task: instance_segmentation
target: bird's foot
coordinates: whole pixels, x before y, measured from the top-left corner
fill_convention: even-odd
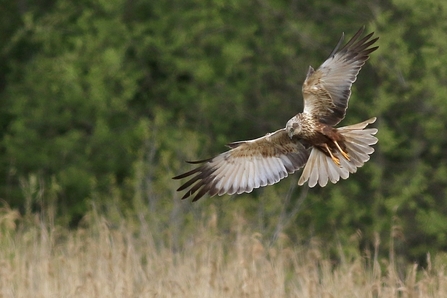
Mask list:
[[[340,159],[338,157],[334,156],[331,150],[327,144],[324,144],[325,147],[331,158],[336,165],[340,166]]]
[[[348,153],[343,150],[340,146],[337,141],[334,141],[335,144],[344,158],[349,161],[350,161],[350,157]]]
[[[336,157],[332,154],[331,153],[331,158],[334,162],[336,165],[341,166],[340,161],[340,159]]]

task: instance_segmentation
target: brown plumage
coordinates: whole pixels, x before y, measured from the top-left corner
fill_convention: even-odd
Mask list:
[[[352,86],[361,68],[369,57],[378,47],[371,47],[379,38],[371,39],[373,32],[360,39],[365,28],[362,28],[339,50],[344,38],[344,34],[328,58],[316,71],[310,66],[303,86],[304,110],[290,119],[284,128],[257,139],[232,143],[228,145],[231,149],[211,159],[189,163],[201,165],[196,168],[173,178],[175,179],[190,178],[177,191],[187,190],[182,200],[194,195],[193,201],[197,200],[207,193],[211,196],[249,192],[256,188],[276,183],[304,166],[304,170],[297,184],[302,185],[307,181],[310,188],[318,184],[323,187],[330,181],[335,184],[341,178],[346,179],[367,161],[374,150],[371,146],[377,142],[375,128],[365,129],[368,124],[374,123],[375,117],[361,123],[339,128],[333,128],[345,117]]]

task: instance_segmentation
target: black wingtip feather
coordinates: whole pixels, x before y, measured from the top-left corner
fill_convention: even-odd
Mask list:
[[[365,42],[368,40],[373,36],[374,32],[372,32],[367,35],[361,39],[359,40],[360,36],[364,33],[365,28],[364,24],[346,44],[340,49],[341,46],[344,40],[344,33],[342,33],[342,35],[338,43],[334,49],[332,51],[329,56],[329,58],[333,58],[339,51],[347,50],[350,48],[356,48],[360,46],[363,48],[358,50],[361,51],[376,42],[378,38],[376,38],[372,40],[367,43]]]
[[[334,49],[333,49],[328,58],[333,58],[334,56],[337,52],[342,43],[343,43],[345,35],[344,36],[344,32],[343,31],[342,35],[339,40],[338,43]]]
[[[182,185],[176,190],[178,191],[182,191],[187,188],[193,184],[198,180],[199,180],[201,175],[196,175],[196,176],[192,178],[188,181]]]
[[[200,190],[193,199],[192,202],[194,202],[198,200],[204,196],[208,191],[208,188],[204,187],[201,189]]]
[[[176,176],[171,179],[177,180],[182,179],[186,177],[190,176],[196,173],[200,170],[200,167],[187,172]]]
[[[209,158],[209,159],[200,160],[196,161],[186,161],[187,163],[192,164],[198,164],[207,162],[212,161],[213,158]]]
[[[203,185],[202,181],[199,181],[188,190],[182,198],[182,200],[183,200],[195,194]]]
[[[181,199],[182,200],[184,200],[191,196],[193,193],[191,191],[187,191],[183,196]]]

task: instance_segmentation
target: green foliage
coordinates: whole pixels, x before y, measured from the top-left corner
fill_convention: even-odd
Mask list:
[[[13,181],[32,173],[42,176],[47,183],[54,176],[61,189],[60,196],[62,205],[74,216],[81,216],[85,209],[85,201],[96,187],[100,192],[106,192],[112,182],[120,184],[130,175],[129,164],[133,163],[142,138],[135,129],[139,120],[132,117],[134,113],[129,106],[137,87],[137,81],[140,75],[135,62],[128,59],[126,52],[132,44],[126,26],[117,18],[101,17],[100,13],[108,7],[86,8],[82,10],[74,5],[61,2],[56,5],[57,14],[49,14],[36,20],[31,14],[24,15],[24,26],[29,30],[30,38],[37,50],[29,61],[15,61],[11,67],[10,82],[3,95],[8,104],[7,112],[14,118],[9,124],[3,142],[12,172],[8,171],[8,180]]]
[[[223,232],[234,224],[224,214],[239,212],[247,219],[244,223],[262,231],[273,243],[285,232],[293,242],[305,242],[314,235],[328,242],[372,251],[378,234],[386,249],[389,232],[400,226],[405,244],[398,247],[410,259],[424,260],[427,251],[447,250],[446,226],[447,138],[442,132],[447,125],[446,85],[447,41],[442,37],[447,29],[445,4],[434,0],[414,1],[391,0],[367,4],[357,1],[288,1],[268,0],[248,1],[83,1],[74,3],[56,0],[20,7],[7,3],[0,15],[3,30],[1,34],[0,113],[0,196],[13,206],[27,212],[55,204],[58,209],[57,220],[75,222],[84,215],[89,203],[107,208],[110,197],[116,198],[124,213],[139,214],[146,207],[159,216],[147,220],[160,230],[169,225],[174,226],[171,239],[174,244],[182,240],[184,230],[193,229],[193,219],[215,215]],[[258,137],[281,126],[302,108],[301,85],[309,65],[316,67],[327,57],[343,31],[349,37],[364,23],[379,36],[379,49],[363,68],[354,87],[348,114],[342,125],[354,123],[376,115],[379,142],[370,162],[347,180],[321,189],[297,188],[296,176],[271,187],[236,197],[206,199],[193,205],[179,201],[178,183],[170,177],[191,168],[182,161],[206,158],[225,150],[224,143]]]

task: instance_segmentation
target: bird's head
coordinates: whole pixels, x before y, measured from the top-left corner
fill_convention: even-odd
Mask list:
[[[300,134],[302,128],[300,120],[297,116],[295,116],[289,120],[286,125],[286,131],[291,139],[295,136]]]

